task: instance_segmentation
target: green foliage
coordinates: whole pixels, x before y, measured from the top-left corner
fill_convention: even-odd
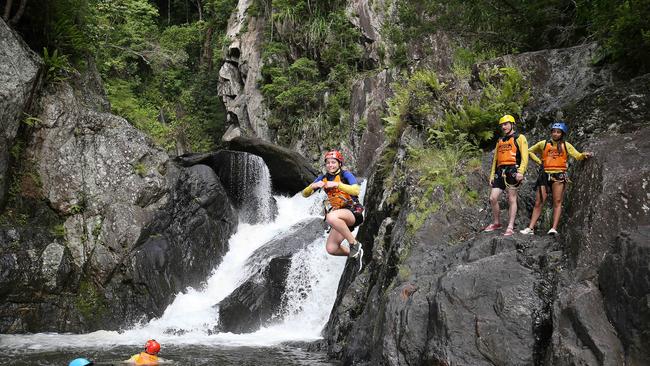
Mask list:
[[[45,74],[44,78],[47,83],[58,83],[67,80],[68,76],[72,70],[72,68],[69,62],[67,55],[59,53],[56,48],[51,55],[47,48],[43,48],[43,58]]]
[[[94,284],[89,280],[80,280],[79,288],[75,303],[77,309],[84,318],[91,321],[99,320],[108,310],[107,306],[100,290],[98,290]]]
[[[139,98],[133,89],[133,85],[127,81],[122,79],[115,78],[106,80],[105,85],[106,89],[112,108],[113,112],[124,117],[137,128],[143,131],[153,138],[154,142],[165,148],[170,149],[174,143],[171,132],[170,127],[162,123],[158,119],[158,111],[154,106]]]
[[[66,230],[63,224],[59,224],[52,227],[52,228],[50,233],[55,237],[60,238],[64,238],[66,234]]]
[[[317,104],[320,95],[324,88],[324,84],[318,82],[319,74],[317,67],[316,62],[307,58],[300,58],[287,68],[277,67],[268,68],[264,70],[265,74],[273,81],[262,86],[262,92],[270,101],[270,106],[283,112],[287,115],[296,114],[301,114],[314,108]]]
[[[494,135],[496,121],[504,114],[520,115],[530,96],[530,89],[525,85],[521,73],[513,68],[495,68],[482,70],[479,77],[483,85],[482,93],[478,100],[466,100],[459,106],[451,105],[446,111],[443,118],[428,129],[428,140],[433,143],[440,142],[450,142],[456,140],[460,134],[464,134],[469,141],[479,146],[492,139]]]
[[[156,20],[158,16],[158,10],[146,0],[96,0],[91,10],[91,20],[88,25],[92,37],[97,43],[94,52],[100,71],[105,75],[109,73],[116,75],[129,75],[139,70],[139,63],[149,64],[156,53],[155,45],[152,41],[157,31]]]
[[[36,127],[40,126],[43,122],[41,119],[27,114],[28,113],[24,113],[25,117],[22,122],[29,127]]]
[[[209,19],[212,24],[216,29],[225,30],[227,26],[228,21],[230,17],[237,5],[238,0],[208,0],[205,6]],[[251,11],[249,8],[249,12]]]
[[[469,48],[459,47],[456,48],[454,53],[452,69],[456,75],[462,78],[468,78],[471,74],[471,69],[473,65],[483,61],[495,58],[497,55],[495,50],[477,50]]]
[[[133,166],[134,172],[140,176],[140,177],[144,177],[146,175],[147,171],[146,165],[140,161]]]
[[[454,142],[440,146],[431,146],[420,149],[409,149],[408,166],[421,174],[417,184],[423,192],[412,200],[411,204],[415,206],[415,210],[408,215],[407,223],[411,232],[417,231],[429,216],[434,213],[444,204],[448,204],[452,202],[456,205],[463,201],[472,203],[476,198],[476,193],[468,189],[466,185],[466,172],[471,169],[477,169],[480,165],[478,150],[474,144],[468,141],[466,135],[459,135]]]
[[[599,0],[597,1],[580,1],[578,7],[581,18],[587,25],[590,31],[594,33],[602,42],[605,54],[609,56],[615,61],[620,62],[629,67],[640,72],[650,72],[650,0],[629,0],[621,1]]]
[[[339,126],[339,135],[349,131],[342,131],[340,122],[347,112],[350,99],[350,84],[361,63],[362,50],[359,43],[361,36],[359,30],[350,23],[345,14],[345,1],[316,2],[305,0],[285,0],[277,1],[259,0],[256,10],[264,9],[272,20],[263,52],[264,66],[262,70],[263,78],[261,88],[268,101],[272,114],[269,119],[269,126],[276,130],[281,141],[291,139],[291,131],[297,130],[295,125],[324,119],[333,127]],[[293,45],[290,53],[288,44]]]
[[[385,131],[387,138],[390,143],[394,143],[398,140],[405,128],[409,123],[420,126],[423,124],[423,120],[427,119],[434,111],[434,105],[445,85],[440,83],[435,72],[428,70],[418,70],[410,77],[392,84],[394,95],[387,102],[388,109],[387,116],[382,119],[386,122]]]

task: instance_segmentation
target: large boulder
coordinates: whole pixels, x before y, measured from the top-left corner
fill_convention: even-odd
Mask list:
[[[271,177],[267,166],[262,158],[256,155],[239,151],[221,150],[213,153],[193,154],[186,154],[175,159],[184,166],[192,166],[196,164],[204,164],[212,168],[219,178],[227,192],[230,200],[238,211],[239,216],[243,222],[252,224],[274,220],[277,215],[277,204],[272,195]]]
[[[239,286],[229,295],[218,304],[219,310],[219,330],[224,332],[243,333],[249,333],[269,324],[274,320],[282,318],[281,310],[282,296],[285,291],[287,275],[291,266],[291,258],[298,252],[322,236],[323,232],[323,221],[319,218],[311,218],[294,225],[289,231],[276,237],[255,251],[247,261],[247,267],[251,269],[252,276]]]
[[[553,324],[552,351],[545,362],[551,365],[603,365],[612,366],[625,364],[623,347],[615,329],[609,321],[604,307],[602,295],[593,283],[588,281],[580,283],[566,284],[555,302],[553,312]]]
[[[119,291],[125,300],[124,308],[134,307],[129,313],[143,313],[153,316],[160,316],[173,298],[173,294],[183,291],[189,286],[197,287],[205,280],[221,261],[228,250],[228,240],[238,226],[237,213],[231,204],[225,189],[213,170],[205,165],[196,165],[186,169],[171,168],[167,175],[172,185],[167,204],[155,213],[155,219],[148,223],[123,269],[123,273],[116,275],[112,283],[115,292]],[[132,283],[130,287],[117,285],[125,282]]]
[[[229,141],[229,148],[232,150],[247,152],[262,157],[268,167],[270,172],[274,190],[279,192],[293,195],[300,191],[313,181],[318,173],[301,155],[294,151],[256,138],[237,137]]]
[[[2,272],[7,274],[0,282],[0,291],[8,295],[0,305],[0,332],[85,331],[100,329],[117,329],[146,317],[160,316],[176,294],[190,286],[197,286],[220,261],[227,248],[227,241],[237,226],[237,216],[223,187],[214,171],[205,165],[184,168],[175,166],[164,152],[154,147],[148,138],[122,118],[88,108],[67,83],[50,86],[41,100],[40,126],[34,132],[25,151],[25,177],[31,177],[28,191],[20,193],[33,198],[25,204],[34,204],[25,224],[17,220],[12,227],[0,231],[0,237],[9,240],[3,247]],[[37,222],[37,226],[25,228],[31,221]],[[47,201],[45,208],[37,203]]]
[[[17,135],[20,123],[25,119],[24,112],[28,113],[39,84],[42,61],[9,27],[4,20],[0,18],[0,209],[4,206],[9,178],[10,151],[14,145],[14,140]]]

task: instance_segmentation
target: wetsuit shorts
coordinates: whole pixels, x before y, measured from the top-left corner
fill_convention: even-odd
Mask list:
[[[353,213],[355,220],[353,226],[348,226],[349,230],[352,231],[358,226],[362,224],[364,219],[363,216],[363,207],[359,205],[360,206],[355,206],[347,208],[348,209]],[[358,208],[361,207],[360,209]]]
[[[497,167],[492,183],[492,188],[497,188],[503,190],[508,186],[512,188],[517,188],[522,184],[516,180],[516,175],[518,171],[516,165],[506,165]]]
[[[535,191],[538,187],[545,186],[549,189],[553,186],[551,185],[556,182],[565,183],[568,181],[568,176],[565,172],[551,173],[547,173],[542,171],[539,175],[536,181],[535,186]]]

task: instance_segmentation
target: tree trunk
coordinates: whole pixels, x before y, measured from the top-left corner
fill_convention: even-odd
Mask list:
[[[7,3],[6,1],[3,17],[3,19],[8,22],[11,11],[13,0],[7,0]]]
[[[171,8],[172,0],[168,0],[167,17],[167,22],[169,26],[171,22]]]
[[[202,21],[202,7],[201,0],[196,0],[196,3],[199,14],[199,21]]]
[[[28,0],[21,0],[21,2],[18,10],[14,16],[11,20],[10,23],[14,25],[18,23],[23,14]]]
[[[200,61],[200,68],[208,72],[212,72],[212,56],[213,52],[212,41],[213,33],[214,31],[213,26],[209,26],[206,31],[205,37],[203,45],[202,54]]]

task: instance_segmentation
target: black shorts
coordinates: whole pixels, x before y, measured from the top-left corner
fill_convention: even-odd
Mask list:
[[[553,183],[557,182],[564,183],[568,182],[568,176],[566,172],[552,173],[541,172],[538,177],[535,184],[535,191],[539,187],[544,186],[549,188],[547,189],[551,189]]]
[[[509,165],[507,166],[500,166],[496,168],[495,174],[492,181],[492,188],[497,188],[503,190],[508,186],[512,188],[516,188],[520,186],[521,182],[516,180],[516,175],[518,170],[516,165]]]
[[[363,216],[362,210],[359,212],[352,207],[348,208],[346,209],[348,209],[353,213],[355,220],[353,226],[348,226],[349,230],[352,231],[358,226],[362,224],[364,219]]]

